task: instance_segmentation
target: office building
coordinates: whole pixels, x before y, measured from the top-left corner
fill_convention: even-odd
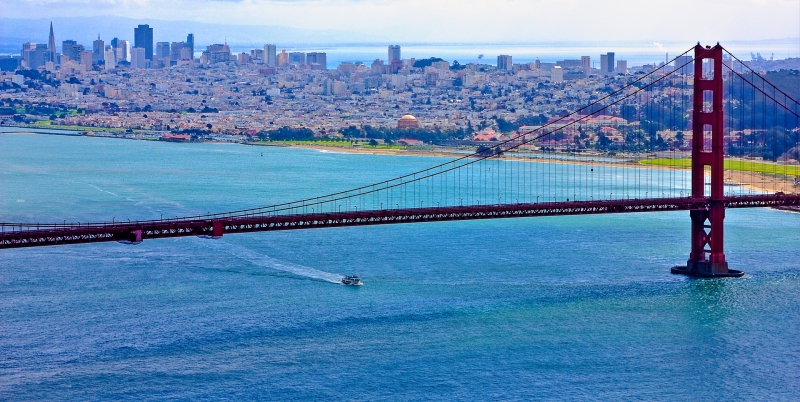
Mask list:
[[[30,69],[36,69],[44,66],[49,61],[53,61],[51,58],[53,54],[45,44],[38,44],[31,42],[23,43],[22,57],[22,61],[25,66]]]
[[[288,54],[286,50],[282,50],[280,54],[277,55],[277,66],[279,67],[283,67],[288,66],[289,62],[289,58]]]
[[[387,59],[390,63],[395,60],[401,60],[401,49],[399,45],[391,45],[389,46],[388,47],[388,59]]]
[[[142,69],[147,68],[146,49],[139,47],[135,47],[131,49],[131,57],[130,64],[131,68],[138,69]]]
[[[266,44],[263,49],[264,55],[264,63],[270,66],[278,66],[277,60],[276,49],[276,45],[272,44]]]
[[[508,55],[501,55],[497,57],[497,68],[500,70],[504,70],[511,71],[513,67],[512,60],[512,56]]]
[[[94,52],[89,50],[83,50],[80,57],[80,64],[83,65],[86,71],[91,71],[92,69],[93,62],[94,58]]]
[[[679,74],[690,75],[694,73],[694,61],[693,63],[694,58],[691,56],[679,56],[675,61],[675,68],[680,70]]]
[[[107,50],[104,53],[104,69],[106,70],[110,70],[115,68],[116,66],[116,49],[112,48]]]
[[[73,40],[66,40],[62,42],[62,57],[66,56],[65,57],[70,60],[78,62],[80,58],[81,53],[84,49],[82,45],[77,44],[77,42]]]
[[[311,52],[306,55],[306,64],[310,66],[315,67],[315,65],[319,66],[318,68],[323,70],[327,69],[326,53],[322,52]]]
[[[186,47],[189,51],[190,57],[185,60],[194,60],[195,45],[194,34],[192,33],[187,34]]]
[[[554,83],[563,82],[564,78],[564,71],[562,67],[560,66],[556,66],[551,69],[551,82],[556,82]]]
[[[98,34],[98,39],[93,42],[92,57],[94,62],[98,62],[104,60],[105,42],[101,40]]]
[[[145,24],[143,25],[138,25],[138,27],[134,29],[134,47],[144,49],[145,58],[148,60],[153,60],[153,29],[149,27],[149,25]]]
[[[590,56],[582,56],[581,59],[581,67],[585,69],[590,69],[591,67],[591,60]]]
[[[304,52],[291,52],[288,54],[289,58],[289,63],[292,64],[302,65],[305,63],[306,55]]]
[[[157,42],[155,48],[156,58],[158,59],[162,59],[168,57],[170,57],[171,53],[170,43],[168,42]]]
[[[129,61],[130,56],[131,52],[130,43],[126,40],[117,40],[118,47],[115,48],[116,52],[116,62],[119,63],[125,61]]]
[[[627,74],[628,70],[627,69],[627,61],[625,60],[618,60],[616,64],[616,72],[619,73],[623,74]]]
[[[615,53],[611,52],[606,53],[608,54],[601,55],[601,65],[600,70],[603,75],[613,74],[615,70]]]
[[[214,44],[206,47],[207,49],[204,53],[207,62],[211,64],[218,63],[226,63],[230,62],[231,58],[231,54],[230,49],[227,44]]]

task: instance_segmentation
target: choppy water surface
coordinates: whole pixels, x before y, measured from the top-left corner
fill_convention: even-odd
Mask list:
[[[800,389],[800,215],[762,209],[727,211],[727,255],[733,266],[749,273],[740,280],[693,280],[668,274],[669,267],[686,259],[689,246],[688,212],[456,222],[231,235],[216,241],[191,238],[146,241],[135,247],[114,243],[0,251],[0,399],[22,400],[129,399],[319,399],[368,400],[607,399],[797,400]],[[328,153],[310,150],[202,144],[179,144],[43,135],[0,135],[0,221],[154,218],[263,205],[351,187],[427,167],[438,159]],[[334,284],[340,276],[357,272],[366,284],[356,289]]]

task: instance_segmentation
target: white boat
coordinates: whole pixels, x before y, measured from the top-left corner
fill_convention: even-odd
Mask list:
[[[357,275],[349,275],[342,278],[341,283],[345,285],[354,286],[361,286],[362,284],[361,280],[360,279]]]

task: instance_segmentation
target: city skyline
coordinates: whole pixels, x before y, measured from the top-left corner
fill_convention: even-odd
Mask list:
[[[43,18],[89,16],[115,16],[138,19],[182,20],[205,23],[260,27],[271,26],[297,30],[338,31],[350,39],[361,37],[364,41],[385,40],[438,43],[471,41],[504,42],[570,40],[624,40],[634,37],[665,41],[673,40],[712,41],[781,39],[798,37],[799,3],[787,0],[735,1],[707,1],[698,4],[687,0],[678,0],[654,13],[630,1],[620,0],[605,2],[554,2],[547,0],[534,0],[523,4],[504,0],[491,4],[472,0],[467,8],[452,2],[431,3],[412,0],[393,2],[334,0],[325,2],[307,1],[180,1],[163,3],[146,0],[102,2],[65,0],[12,0],[0,5],[0,13],[8,18]],[[512,29],[496,29],[498,22]],[[559,15],[561,18],[542,18],[543,15]],[[715,15],[709,24],[707,15]],[[0,29],[0,35],[9,35]],[[605,21],[601,27],[597,21]]]

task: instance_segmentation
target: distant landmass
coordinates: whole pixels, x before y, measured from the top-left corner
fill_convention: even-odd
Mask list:
[[[311,30],[272,25],[263,26],[214,24],[188,21],[170,21],[154,19],[137,19],[109,16],[100,17],[72,17],[45,19],[28,19],[0,18],[0,53],[18,53],[23,42],[47,43],[50,22],[53,22],[56,39],[59,46],[63,40],[71,39],[88,46],[99,36],[107,42],[116,37],[133,42],[133,29],[140,24],[149,24],[154,30],[154,42],[169,42],[185,40],[187,33],[194,33],[196,44],[200,46],[227,41],[239,45],[262,45],[268,43],[275,43],[283,46],[299,44],[361,43],[383,39],[372,35],[367,36],[355,32],[331,30]]]

